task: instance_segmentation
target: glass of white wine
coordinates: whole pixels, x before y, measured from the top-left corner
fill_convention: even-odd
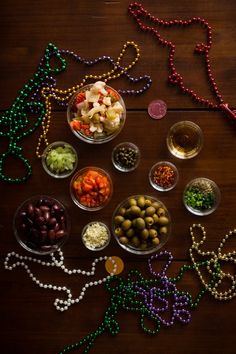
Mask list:
[[[181,121],[171,126],[168,132],[167,139],[167,145],[170,152],[175,156],[181,159],[189,159],[195,157],[200,151],[203,145],[203,135],[202,131],[198,125],[190,121]]]

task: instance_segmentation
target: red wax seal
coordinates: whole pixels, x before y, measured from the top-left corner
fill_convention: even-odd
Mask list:
[[[165,102],[161,100],[155,100],[151,102],[148,107],[148,112],[151,118],[155,119],[159,119],[163,118],[166,114],[167,110],[167,106]]]

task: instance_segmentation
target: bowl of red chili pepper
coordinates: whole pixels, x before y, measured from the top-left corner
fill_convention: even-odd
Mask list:
[[[88,166],[76,172],[72,178],[70,184],[70,191],[72,199],[76,205],[82,209],[89,211],[96,211],[101,209],[107,205],[111,198],[113,191],[113,187],[111,178],[109,174],[104,170],[98,167]]]
[[[176,185],[178,181],[179,176],[178,171],[176,167],[173,163],[166,161],[160,161],[152,166],[149,173],[149,181],[153,188],[159,191],[168,191],[174,188]]]
[[[117,91],[102,81],[99,81],[85,86],[78,90],[72,97],[68,105],[67,112],[67,118],[69,126],[73,133],[80,139],[88,143],[97,144],[105,143],[117,136],[124,126],[126,118],[126,108],[123,99]]]

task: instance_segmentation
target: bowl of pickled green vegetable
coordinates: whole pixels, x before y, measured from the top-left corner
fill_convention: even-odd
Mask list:
[[[47,146],[47,147],[44,151],[42,157],[42,164],[45,171],[51,176],[55,178],[65,178],[71,175],[75,170],[77,166],[78,160],[77,153],[73,146],[63,141],[57,141]]]
[[[119,204],[113,213],[112,222],[112,231],[119,245],[127,251],[136,254],[148,254],[159,250],[167,241],[171,232],[171,220],[170,215],[165,205],[159,200],[154,197],[146,195],[134,195],[129,197]]]

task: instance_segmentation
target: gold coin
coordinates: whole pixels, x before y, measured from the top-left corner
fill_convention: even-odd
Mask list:
[[[119,274],[123,271],[124,267],[124,263],[122,259],[120,257],[116,256],[111,256],[113,257],[110,257],[106,260],[105,265],[106,271],[109,273],[113,273],[115,275]],[[114,271],[114,267],[116,264],[116,271]],[[112,261],[112,259],[115,262],[114,264]]]

